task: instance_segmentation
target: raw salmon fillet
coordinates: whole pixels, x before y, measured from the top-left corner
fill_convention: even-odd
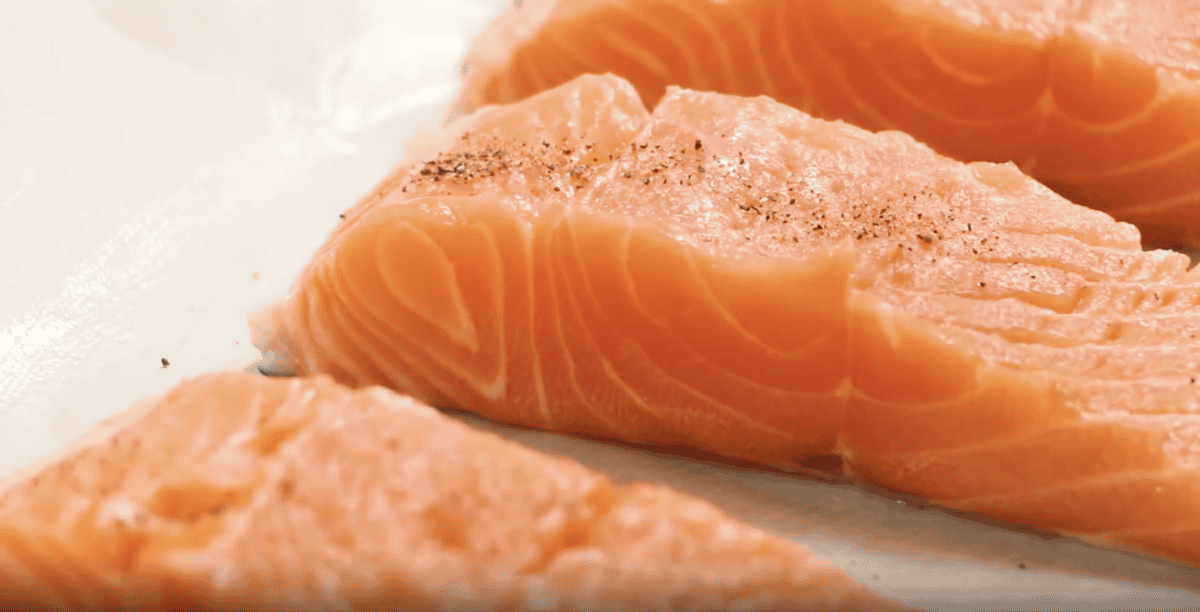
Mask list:
[[[190,380],[107,421],[59,455],[0,481],[0,602],[5,610],[64,609],[560,610],[906,610],[873,594],[836,568],[817,562],[800,546],[736,522],[707,503],[652,485],[615,486],[607,477],[567,460],[541,454],[459,423],[418,402],[378,387],[353,391],[324,378],[282,380],[227,371]]]
[[[950,506],[1200,564],[1200,279],[1182,253],[1141,250],[1137,228],[1063,199],[1010,165],[953,162],[900,132],[871,133],[843,123],[818,120],[775,101],[671,88],[651,115],[631,86],[616,76],[586,76],[513,105],[486,107],[413,148],[410,157],[349,212],[282,300],[252,317],[258,344],[276,371],[329,374],[343,383],[389,385],[436,405],[466,409],[498,421],[638,443],[681,445],[773,465],[799,464],[814,456],[837,455],[851,476]]]
[[[741,95],[766,95],[822,118],[842,119],[872,130],[899,129],[946,155],[965,161],[1011,162],[1066,197],[1138,225],[1149,242],[1163,245],[1200,243],[1200,3],[1189,0],[527,0],[511,3],[476,42],[468,55],[464,89],[457,109],[466,113],[484,104],[512,102],[584,74],[613,72],[630,80],[651,108],[671,85]]]

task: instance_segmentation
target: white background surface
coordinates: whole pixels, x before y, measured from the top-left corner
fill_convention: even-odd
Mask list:
[[[419,129],[431,128],[457,87],[459,63],[470,42],[504,3],[498,0],[0,0],[0,475],[48,453],[98,420],[187,377],[219,368],[240,368],[256,360],[244,316],[281,294],[343,211],[400,158],[404,142]],[[1200,605],[1200,571],[1086,546],[1077,542],[984,524],[847,486],[488,425],[464,416],[470,422],[609,472],[619,481],[657,481],[714,501],[742,519],[805,542],[883,593],[938,610],[1047,610],[1186,609]]]

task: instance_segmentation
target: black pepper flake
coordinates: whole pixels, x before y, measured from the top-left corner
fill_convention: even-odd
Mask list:
[[[694,146],[695,150],[698,150],[702,149],[702,144],[701,140],[697,139],[698,140],[695,140]]]
[[[340,213],[339,215],[339,219],[344,219],[346,215],[344,213]]]
[[[168,359],[162,356],[161,361],[161,365],[164,369],[168,367],[169,367],[170,363]]]
[[[933,242],[933,238],[925,234],[917,234],[916,237],[924,242],[928,244]]]

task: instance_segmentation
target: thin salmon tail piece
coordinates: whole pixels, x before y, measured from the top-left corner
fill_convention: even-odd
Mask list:
[[[871,130],[900,129],[944,154],[964,161],[1012,162],[1065,197],[1140,226],[1148,243],[1163,246],[1200,244],[1200,44],[1200,17],[1190,0],[1063,2],[1047,0],[845,0],[528,0],[510,3],[469,49],[461,94],[452,107],[460,115],[486,105],[510,103],[563,84],[580,75],[613,73],[630,81],[650,108],[673,86],[747,96],[765,95],[819,117],[844,120]]]
[[[279,379],[229,372],[188,379],[169,392],[107,422],[59,454],[6,479],[0,491],[0,601],[6,609],[201,610],[292,609],[361,610],[394,609],[545,610],[908,610],[898,603],[881,598],[839,570],[810,556],[805,548],[734,521],[711,505],[658,486],[616,486],[605,476],[563,459],[544,455],[464,425],[410,399],[378,387],[352,391],[324,377]]]

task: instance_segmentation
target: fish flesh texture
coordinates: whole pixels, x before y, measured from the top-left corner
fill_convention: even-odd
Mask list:
[[[453,112],[467,113],[485,104],[513,102],[586,73],[615,73],[630,80],[651,108],[671,85],[741,95],[766,95],[824,119],[842,119],[871,130],[896,129],[906,132],[943,154],[965,161],[1008,161],[1071,200],[1138,225],[1146,242],[1161,246],[1200,244],[1200,4],[1192,0],[689,0],[527,0],[511,3],[476,41],[467,56],[463,90]]]
[[[654,485],[615,486],[607,477],[568,460],[542,454],[461,423],[411,399],[382,388],[347,389],[324,377],[283,380],[235,372],[218,372],[191,379],[104,422],[55,456],[0,480],[0,602],[6,610],[507,610],[909,610],[878,596],[837,569],[810,556],[804,547],[739,523],[705,502]]]
[[[403,163],[347,212],[284,297],[250,318],[266,367],[280,373],[327,374],[347,385],[386,385],[435,405],[469,410],[496,421],[627,442],[688,447],[770,465],[801,466],[815,458],[836,458],[852,477],[954,508],[1071,534],[1191,564],[1200,564],[1200,279],[1180,252],[1142,250],[1137,228],[1064,199],[1009,164],[955,162],[898,131],[874,133],[840,122],[823,121],[770,99],[670,88],[651,113],[630,84],[617,76],[586,75],[511,105],[486,107],[412,145]]]

